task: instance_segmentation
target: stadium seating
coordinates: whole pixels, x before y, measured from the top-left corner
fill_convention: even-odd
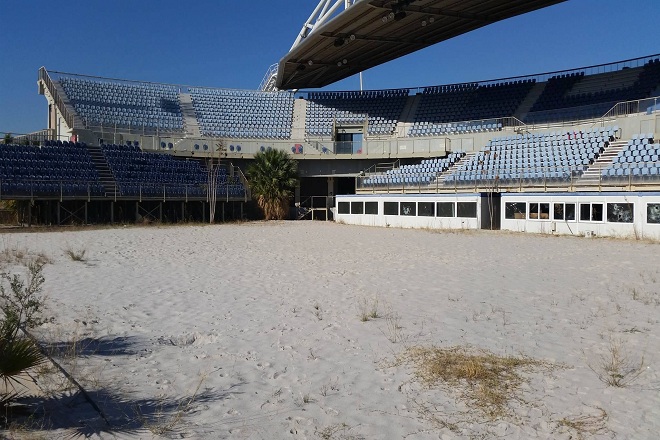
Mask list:
[[[456,135],[503,130],[504,118],[518,115],[526,124],[585,119],[602,116],[617,102],[647,98],[660,87],[660,60],[645,58],[643,64],[607,65],[610,71],[595,73],[585,69],[554,75],[536,88],[537,78],[516,79],[509,81],[454,84],[411,89],[329,92],[307,92],[304,125],[306,137],[331,138],[337,126],[355,125],[366,126],[365,136],[394,136],[401,118],[405,118],[406,136],[414,137]],[[55,80],[68,99],[69,104],[87,126],[103,126],[121,129],[198,133],[193,127],[198,127],[202,136],[241,139],[292,139],[295,94],[290,92],[270,92],[177,86],[103,79],[62,74]],[[529,93],[542,88],[538,99]],[[650,102],[643,111],[654,111]],[[192,101],[192,108],[187,101],[188,92]],[[411,98],[411,91],[418,93]]]
[[[519,81],[480,85],[475,83],[428,87],[423,90],[412,128],[409,133],[410,136],[434,136],[448,134],[458,134],[479,131],[493,131],[502,129],[502,124],[493,119],[512,116],[534,85],[536,80],[519,80]],[[455,121],[473,121],[458,124]]]
[[[0,145],[0,192],[3,196],[55,196],[59,197],[82,196],[99,196],[104,194],[104,189],[99,181],[97,172],[93,164],[85,144],[75,143],[64,141],[47,141],[44,147],[34,146],[8,145]]]
[[[451,186],[464,185],[518,184],[557,183],[564,184],[572,179],[579,178],[582,174],[600,155],[616,135],[616,127],[605,127],[583,132],[553,132],[538,134],[528,134],[493,138],[485,148],[456,167],[453,172],[445,176],[444,183]]]
[[[437,158],[422,160],[420,164],[406,165],[381,173],[370,176],[363,180],[363,186],[376,188],[383,187],[421,185],[428,185],[435,181],[439,175],[446,171],[458,161],[466,154],[458,151],[457,153],[450,153],[446,158]]]
[[[137,129],[146,128],[177,132],[183,130],[184,126],[179,100],[178,90],[175,86],[162,84],[117,82],[90,78],[62,77],[58,80],[74,109],[88,126],[106,126]]]
[[[205,197],[207,193],[207,188],[209,176],[208,169],[201,160],[194,159],[182,160],[170,155],[161,153],[145,152],[136,146],[110,145],[103,144],[101,148],[118,187],[119,196],[168,197]],[[230,177],[225,168],[219,168],[217,175],[217,196],[242,197],[246,191],[238,176]]]
[[[586,75],[582,72],[573,73],[554,76],[549,79],[543,92],[539,97],[525,118],[525,122],[529,123],[540,122],[550,122],[560,120],[574,120],[602,116],[614,105],[618,102],[634,100],[647,98],[660,84],[660,59],[654,59],[637,68],[625,68],[605,73]]]
[[[601,177],[604,182],[632,182],[637,183],[647,181],[660,181],[660,143],[656,143],[653,133],[634,134],[631,139],[608,167],[602,170]]]
[[[291,136],[294,102],[294,95],[289,92],[267,92],[243,90],[216,89],[191,87],[190,92],[202,135],[217,137],[244,138],[287,139]]]
[[[309,92],[308,99],[305,125],[306,133],[311,136],[331,136],[333,127],[337,124],[350,125],[361,125],[367,122],[367,135],[392,135],[403,110],[409,93],[409,89],[397,89],[395,90],[382,90],[358,92]]]

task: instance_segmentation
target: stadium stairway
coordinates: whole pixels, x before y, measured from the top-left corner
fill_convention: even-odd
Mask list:
[[[471,152],[466,152],[465,156],[456,161],[456,162],[444,172],[437,176],[435,183],[431,183],[431,185],[440,186],[444,184],[445,178],[446,176],[454,173],[462,164],[471,160],[473,156],[479,153],[481,151],[473,151]]]
[[[398,119],[397,125],[395,129],[396,135],[400,137],[408,136],[411,128],[413,127],[414,123],[415,116],[421,100],[421,95],[414,95],[408,97],[404,107],[401,114]]]
[[[52,81],[53,86],[57,95],[61,98],[61,103],[63,104],[63,108],[73,110],[74,107],[64,89],[59,81]],[[86,125],[77,111],[72,111],[70,112],[73,116],[74,121],[73,126],[76,127],[86,127]],[[51,97],[56,95],[51,91]],[[61,107],[59,112],[63,112]],[[59,101],[55,100],[56,104]]]
[[[307,110],[307,106],[308,102],[304,99],[295,99],[294,104],[292,126],[291,139],[306,139],[305,126],[305,117]]]
[[[589,168],[585,171],[577,182],[575,186],[579,186],[586,185],[591,186],[600,184],[602,170],[608,167],[618,155],[623,150],[627,144],[627,141],[619,140],[615,140],[610,143]]]
[[[194,108],[191,95],[187,93],[179,93],[179,101],[184,123],[185,130],[188,135],[197,138],[201,136],[198,120]]]
[[[99,179],[104,188],[106,196],[113,196],[116,188],[116,183],[108,164],[103,154],[100,146],[96,145],[87,145],[88,152],[99,175]]]
[[[525,98],[521,103],[517,110],[514,112],[514,116],[520,120],[523,121],[527,114],[538,99],[542,93],[546,86],[547,82],[537,82],[530,91]]]

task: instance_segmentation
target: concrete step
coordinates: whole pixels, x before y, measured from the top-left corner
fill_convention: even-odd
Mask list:
[[[184,122],[184,125],[187,135],[194,137],[200,137],[201,133],[198,122],[191,95],[187,93],[179,93],[179,101],[182,114]]]
[[[294,106],[292,126],[291,137],[293,139],[306,139],[305,124],[305,118],[307,107],[308,101],[303,99],[296,99],[294,102]],[[311,145],[315,146],[314,144]]]
[[[467,152],[465,156],[458,161],[457,161],[450,167],[444,172],[439,175],[436,179],[438,183],[443,183],[447,175],[452,173],[462,164],[469,160],[479,152],[474,151],[472,152]]]
[[[414,116],[416,113],[421,99],[421,95],[414,95],[408,97],[401,114],[399,117],[395,131],[396,136],[401,137],[408,136],[410,129],[414,123]]]
[[[101,147],[94,145],[89,145],[86,147],[99,176],[99,180],[106,190],[106,196],[107,196],[113,193],[116,186],[116,181],[115,181],[110,168],[101,150]]]
[[[619,152],[623,150],[628,142],[624,141],[618,140],[610,143],[605,150],[591,166],[585,171],[577,182],[577,184],[600,182],[602,170],[610,166],[615,158],[618,156]]]
[[[514,113],[514,114],[518,119],[523,120],[526,116],[545,88],[547,82],[537,82]]]

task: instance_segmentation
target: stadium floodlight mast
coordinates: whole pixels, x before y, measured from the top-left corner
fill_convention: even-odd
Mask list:
[[[291,51],[295,48],[309,35],[313,33],[316,29],[320,27],[326,22],[343,6],[345,10],[361,0],[321,0],[303,26],[290,50]]]

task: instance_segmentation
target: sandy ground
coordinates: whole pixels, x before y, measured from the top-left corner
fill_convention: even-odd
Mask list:
[[[139,227],[1,235],[3,249],[26,249],[47,254],[53,261],[44,268],[45,290],[54,320],[36,331],[56,355],[73,348],[76,356],[60,361],[80,381],[108,420],[104,422],[78,394],[52,395],[45,403],[35,399],[30,403],[48,414],[48,420],[33,424],[47,439],[80,434],[108,438],[151,438],[155,436],[230,439],[346,439],[579,438],[656,439],[660,430],[660,245],[646,242],[527,235],[495,232],[446,232],[358,227],[319,222],[274,222],[211,226]],[[558,367],[526,374],[518,399],[509,402],[510,416],[491,420],[445,387],[426,387],[418,382],[411,366],[394,362],[398,354],[413,346],[464,346],[504,355],[526,355]],[[610,387],[598,378],[614,347],[619,347],[630,371],[643,364],[640,376],[626,387]],[[85,250],[85,262],[73,261],[64,252]],[[363,322],[359,315],[376,307],[380,317]]]

